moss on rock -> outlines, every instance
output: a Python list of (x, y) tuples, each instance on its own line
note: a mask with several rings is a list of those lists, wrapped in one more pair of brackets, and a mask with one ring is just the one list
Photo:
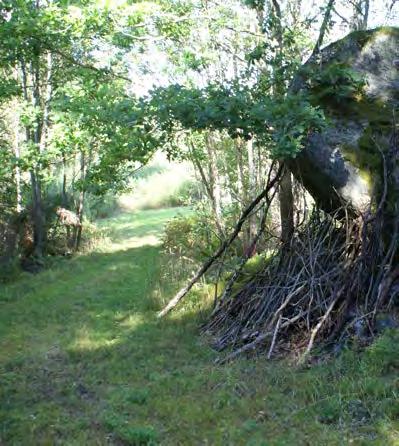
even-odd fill
[[(291, 165), (295, 174), (296, 172), (317, 201), (327, 210), (333, 210), (345, 201), (356, 210), (363, 210), (370, 202), (373, 192), (382, 191), (383, 160), (387, 155), (392, 127), (393, 112), (399, 108), (399, 68), (396, 62), (399, 58), (399, 28), (391, 27), (382, 27), (372, 30), (353, 32), (343, 39), (326, 47), (321, 53), (318, 61), (312, 60), (304, 66), (302, 88), (308, 91), (314, 104), (319, 105), (329, 119), (329, 123), (323, 132), (309, 136), (307, 147)], [(396, 199), (396, 194), (389, 190), (389, 200)]]

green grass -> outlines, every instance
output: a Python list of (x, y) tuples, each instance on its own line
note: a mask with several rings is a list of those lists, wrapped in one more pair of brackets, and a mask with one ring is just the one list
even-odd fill
[(191, 299), (169, 318), (159, 322), (154, 315), (161, 302), (170, 297), (179, 285), (171, 280), (157, 240), (165, 223), (178, 209), (166, 209), (123, 214), (100, 223), (108, 232), (110, 240), (92, 254), (61, 261), (51, 269), (33, 277), (26, 275), (16, 283), (0, 288), (0, 445), (137, 445), (154, 444), (177, 445), (317, 445), (367, 444), (390, 445), (399, 444), (399, 378), (399, 337), (397, 332), (388, 332), (364, 352), (348, 351), (331, 363), (317, 365), (309, 369), (298, 369), (285, 362), (269, 362), (262, 358), (250, 361), (242, 359), (230, 365), (218, 366), (212, 363), (217, 356), (198, 336), (198, 327), (202, 317), (198, 290)]

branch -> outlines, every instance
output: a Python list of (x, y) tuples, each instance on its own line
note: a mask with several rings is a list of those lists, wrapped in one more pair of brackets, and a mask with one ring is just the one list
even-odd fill
[(56, 49), (50, 48), (48, 49), (58, 55), (73, 65), (78, 66), (85, 69), (91, 70), (104, 75), (123, 80), (130, 82), (132, 80), (125, 76), (115, 73), (111, 70), (108, 69), (95, 67), (94, 65), (84, 63), (79, 61), (75, 59), (71, 56), (64, 53)]
[(331, 13), (333, 9), (335, 2), (335, 0), (328, 0), (328, 2), (321, 27), (317, 41), (313, 50), (310, 58), (313, 58), (319, 53), (324, 40), (325, 34), (327, 30), (327, 28), (331, 19)]
[(168, 313), (184, 298), (194, 285), (208, 270), (212, 265), (231, 245), (239, 234), (244, 223), (255, 207), (264, 199), (279, 180), (281, 175), (282, 169), (280, 168), (273, 179), (267, 186), (248, 206), (243, 212), (234, 230), (228, 239), (224, 241), (220, 247), (214, 255), (208, 259), (196, 273), (186, 286), (181, 289), (158, 314), (158, 317), (163, 317)]
[(54, 48), (49, 42), (41, 40), (35, 36), (30, 37), (42, 44), (45, 49), (52, 53), (56, 54), (72, 64), (73, 65), (78, 66), (82, 68), (94, 71), (104, 75), (109, 76), (121, 79), (130, 82), (131, 79), (122, 75), (115, 73), (111, 70), (108, 69), (95, 67), (94, 65), (88, 64), (75, 59), (72, 55), (66, 54), (62, 51), (57, 48)]

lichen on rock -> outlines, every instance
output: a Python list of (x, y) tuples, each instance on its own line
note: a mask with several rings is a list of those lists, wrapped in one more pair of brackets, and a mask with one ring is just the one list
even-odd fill
[(312, 60), (305, 64), (301, 88), (308, 91), (316, 104), (323, 109), (328, 119), (328, 124), (323, 131), (309, 136), (306, 148), (298, 157), (290, 162), (292, 170), (314, 197), (321, 207), (328, 211), (332, 211), (346, 203), (355, 211), (362, 212), (369, 206), (372, 196), (382, 190), (383, 160), (388, 149), (395, 111), (399, 109), (399, 28), (384, 27), (372, 30), (353, 32), (343, 39), (328, 46), (322, 50), (317, 60)]

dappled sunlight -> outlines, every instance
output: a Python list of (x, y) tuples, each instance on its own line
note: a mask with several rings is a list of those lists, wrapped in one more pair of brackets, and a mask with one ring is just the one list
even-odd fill
[(140, 329), (140, 327), (149, 323), (148, 318), (142, 313), (136, 312), (123, 314), (120, 312), (115, 312), (104, 311), (104, 312), (92, 315), (92, 323), (77, 329), (74, 334), (74, 338), (67, 347), (68, 352), (93, 352), (106, 349), (114, 348), (128, 341), (135, 331)]
[(396, 313), (399, 273), (395, 226), (395, 201), (399, 178), (395, 169), (398, 137), (392, 109), (398, 105), (399, 33), (396, 0), (183, 1), (89, 0), (80, 1), (0, 0), (0, 446), (191, 446), (364, 445), (399, 446), (398, 370), (399, 366), (399, 317)]
[(138, 328), (140, 324), (144, 324), (146, 322), (145, 317), (141, 314), (135, 313), (133, 314), (129, 314), (121, 318), (119, 315), (119, 317), (115, 317), (115, 321), (117, 322), (118, 326), (126, 330), (130, 330)]
[(153, 161), (149, 164), (148, 168), (155, 170), (150, 177), (145, 176), (141, 178), (140, 177), (135, 180), (132, 192), (123, 194), (119, 199), (119, 205), (126, 211), (130, 212), (142, 209), (158, 209), (174, 203), (176, 205), (182, 190), (193, 180), (193, 171), (191, 163), (185, 162), (172, 162), (166, 158), (165, 154), (161, 151), (156, 153)]
[(112, 243), (107, 244), (107, 249), (102, 252), (115, 252), (121, 249), (124, 250), (129, 250), (127, 249), (142, 247), (147, 245), (150, 246), (158, 246), (162, 243), (158, 236), (154, 235), (148, 235), (141, 237), (131, 237), (125, 240), (122, 245), (119, 243)]
[(70, 350), (74, 351), (93, 351), (101, 348), (114, 346), (120, 343), (121, 339), (117, 337), (109, 339), (110, 338), (103, 337), (93, 333), (86, 328), (83, 328), (78, 331), (76, 339), (72, 342), (70, 346)]
[(103, 244), (96, 251), (107, 253), (122, 251), (147, 246), (159, 246), (161, 242), (160, 234), (165, 223), (179, 213), (186, 214), (190, 209), (179, 207), (157, 210), (147, 210), (137, 211), (133, 213), (126, 213), (120, 214), (113, 218), (101, 221), (100, 226), (109, 228), (109, 235)]
[(388, 446), (397, 446), (399, 443), (399, 421), (396, 426), (393, 427), (391, 423), (384, 421), (380, 423), (379, 432), (379, 437), (384, 438), (384, 441), (386, 441), (385, 445)]

